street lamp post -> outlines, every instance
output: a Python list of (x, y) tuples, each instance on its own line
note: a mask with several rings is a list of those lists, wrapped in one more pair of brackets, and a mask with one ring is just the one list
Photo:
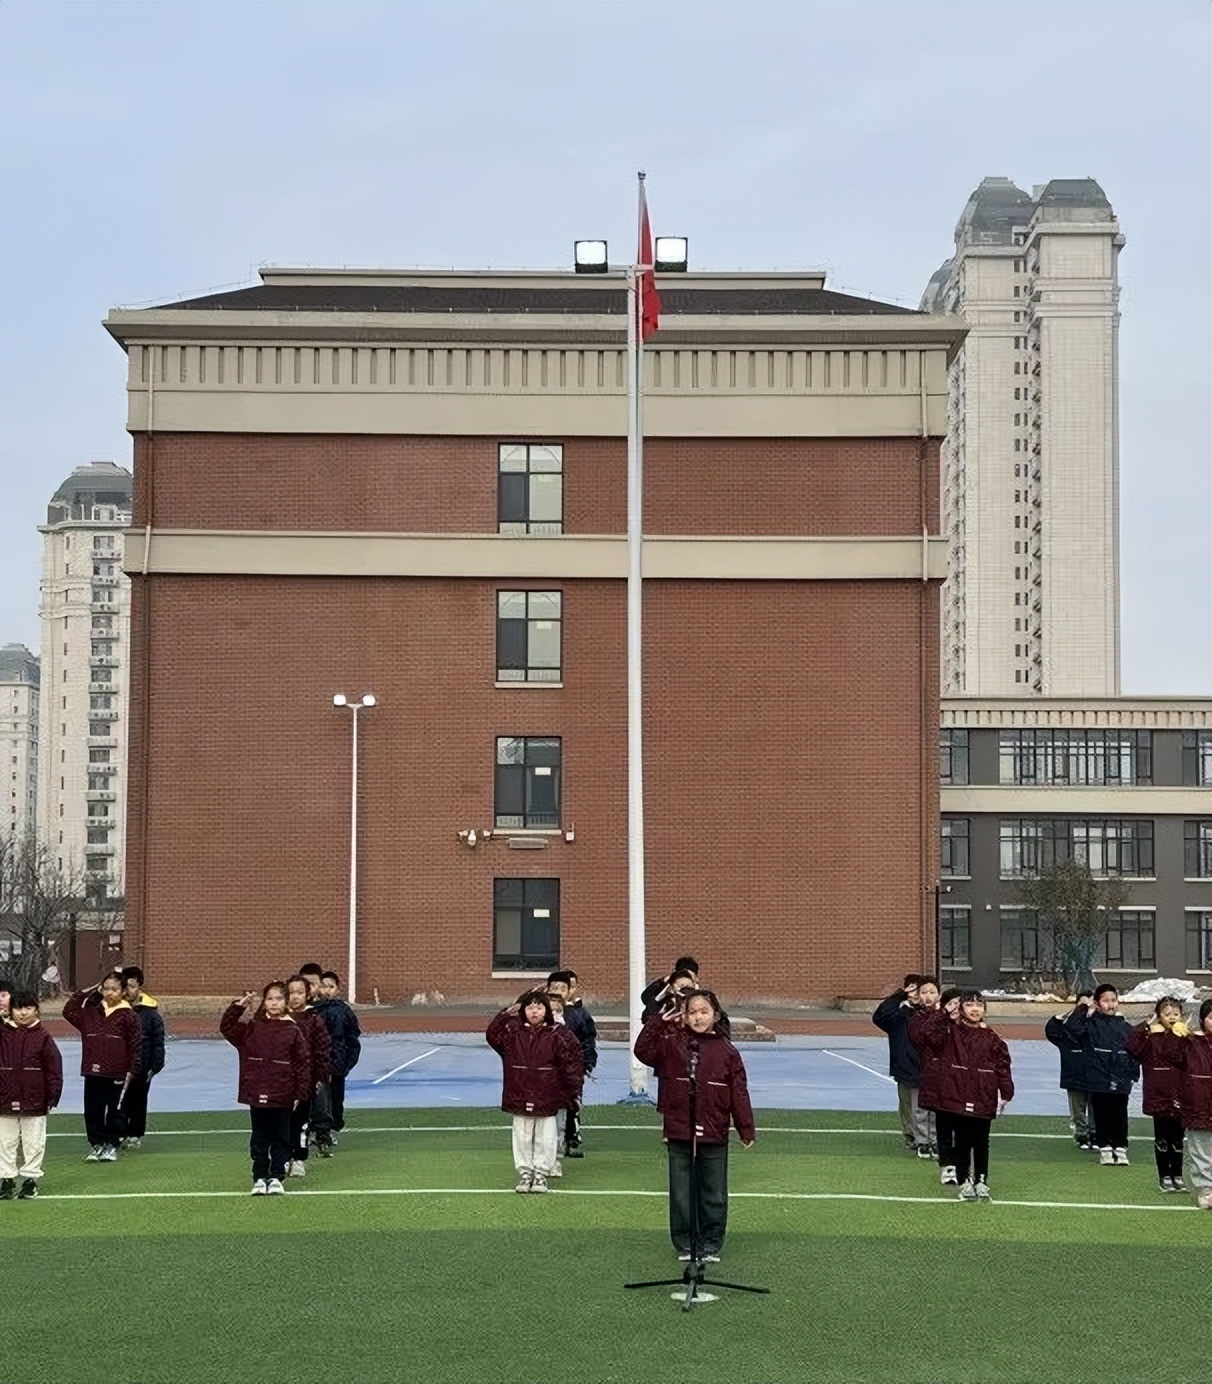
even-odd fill
[(352, 714), (351, 797), (350, 802), (350, 855), (349, 878), (347, 987), (348, 1000), (356, 1003), (357, 985), (357, 863), (358, 785), (358, 713), (376, 706), (376, 697), (369, 693), (363, 695), (360, 701), (352, 701), (339, 692), (332, 697), (334, 707), (348, 709)]

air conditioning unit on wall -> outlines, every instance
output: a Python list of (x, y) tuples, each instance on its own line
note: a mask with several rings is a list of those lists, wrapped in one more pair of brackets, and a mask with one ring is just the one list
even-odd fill
[(507, 843), (508, 848), (514, 850), (542, 850), (547, 848), (547, 838), (540, 836), (516, 836), (508, 838)]

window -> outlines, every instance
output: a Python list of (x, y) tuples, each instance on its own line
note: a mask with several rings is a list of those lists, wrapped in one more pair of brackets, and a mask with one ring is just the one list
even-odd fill
[(970, 906), (947, 905), (940, 908), (939, 917), (939, 959), (941, 969), (966, 968), (970, 966)]
[(105, 775), (98, 774), (89, 774), (87, 781), (87, 786), (89, 790), (100, 791), (106, 790), (108, 781)]
[(559, 683), (561, 678), (562, 594), (557, 591), (498, 591), (497, 596), (497, 680), (503, 682)]
[(87, 843), (100, 845), (109, 843), (109, 829), (106, 827), (94, 827), (87, 829)]
[(111, 728), (107, 722), (103, 721), (90, 721), (89, 726), (89, 735), (104, 737), (111, 735)]
[(546, 878), (524, 879), (499, 879), (494, 880), (494, 919), (493, 970), (512, 970), (549, 972), (559, 966), (559, 880)]
[(1026, 784), (1040, 783), (1078, 785), (1121, 784), (1147, 784), (1152, 782), (1152, 732), (1145, 731), (1042, 729), (1002, 731), (999, 741), (999, 778), (1001, 783)]
[(495, 826), (504, 829), (557, 829), (560, 823), (559, 807), (561, 763), (561, 742), (559, 738), (518, 737), (498, 737), (496, 741), (495, 796)]
[(966, 877), (970, 875), (969, 860), (969, 819), (943, 817), (942, 822), (941, 845), (941, 874), (945, 877)]
[(969, 783), (968, 752), (968, 730), (964, 728), (943, 728), (940, 733), (940, 781), (944, 784), (962, 785)]
[(1212, 878), (1212, 819), (1208, 820), (1189, 820), (1184, 823), (1184, 874), (1186, 878)]
[(1188, 786), (1212, 786), (1212, 730), (1186, 730), (1182, 734), (1182, 765), (1183, 785)]
[(92, 817), (105, 817), (109, 815), (110, 811), (110, 806), (108, 802), (98, 802), (90, 803), (88, 809), (88, 815)]
[(95, 693), (90, 694), (89, 701), (90, 710), (112, 710), (113, 694), (107, 693)]
[(89, 762), (93, 764), (108, 764), (110, 759), (110, 749), (90, 748), (89, 753)]
[(1035, 911), (1024, 908), (1002, 908), (1000, 914), (1000, 969), (1005, 970), (1031, 972), (1039, 969), (1048, 963), (1047, 934), (1041, 936)]
[(1028, 818), (1002, 820), (999, 825), (1000, 871), (1002, 878), (1016, 878), (1033, 875), (1061, 861), (1072, 859), (1086, 864), (1094, 875), (1152, 876), (1153, 872), (1153, 821), (1149, 819), (1071, 819)]
[(1212, 971), (1212, 909), (1187, 909), (1185, 913), (1186, 969), (1190, 971)]
[(1114, 969), (1135, 970), (1155, 968), (1154, 938), (1155, 913), (1151, 910), (1124, 909), (1117, 911), (1105, 937), (1101, 965)]
[(504, 534), (558, 535), (562, 533), (563, 507), (562, 446), (539, 444), (502, 444), (499, 448), (498, 475), (498, 530)]

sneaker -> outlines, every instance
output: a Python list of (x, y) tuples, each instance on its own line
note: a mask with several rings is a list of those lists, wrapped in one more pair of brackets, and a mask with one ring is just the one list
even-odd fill
[(38, 1181), (30, 1177), (23, 1180), (20, 1188), (17, 1193), (17, 1199), (34, 1199), (38, 1197), (39, 1193)]
[(535, 1174), (529, 1189), (532, 1193), (547, 1193), (549, 1189), (546, 1176), (541, 1174)]
[(296, 1160), (287, 1164), (286, 1172), (288, 1177), (305, 1177), (307, 1173), (307, 1165), (305, 1161), (300, 1160)]
[(94, 1163), (101, 1161), (102, 1145), (96, 1145), (91, 1147), (89, 1152), (85, 1156), (84, 1161)]
[(975, 1185), (975, 1195), (978, 1200), (991, 1200), (991, 1194), (986, 1178), (978, 1178)]
[(1199, 1194), (1197, 1200), (1197, 1204), (1200, 1209), (1208, 1209), (1212, 1210), (1212, 1188)]
[(5, 1178), (0, 1181), (0, 1200), (6, 1200), (13, 1199), (16, 1194), (16, 1183), (14, 1178)]
[(959, 1188), (958, 1195), (958, 1199), (966, 1201), (977, 1199), (977, 1192), (973, 1182), (970, 1178), (965, 1180)]
[(692, 1257), (689, 1251), (678, 1253), (678, 1262), (690, 1262)]
[(336, 1132), (334, 1132), (329, 1137), (328, 1143), (335, 1148), (339, 1142), (338, 1136)]
[(141, 1137), (127, 1137), (120, 1141), (120, 1148), (126, 1150), (138, 1150), (141, 1146)]
[(283, 1194), (285, 1190), (283, 1183), (280, 1179), (271, 1177), (267, 1180), (265, 1188), (266, 1194), (271, 1195)]
[(519, 1180), (515, 1188), (515, 1192), (520, 1193), (529, 1193), (532, 1189), (533, 1175), (527, 1171), (520, 1174)]
[(1099, 1150), (1099, 1161), (1101, 1166), (1109, 1166), (1114, 1164), (1115, 1160), (1113, 1150), (1109, 1147), (1101, 1147)]
[(1077, 1137), (1075, 1141), (1078, 1151), (1091, 1151), (1093, 1147), (1088, 1137)]
[(1114, 1165), (1119, 1166), (1129, 1166), (1129, 1161), (1128, 1150), (1125, 1148), (1117, 1148), (1113, 1150)]
[(118, 1152), (116, 1147), (112, 1145), (105, 1145), (100, 1151), (97, 1161), (114, 1162), (118, 1160)]
[(318, 1140), (316, 1145), (319, 1155), (324, 1158), (331, 1158), (336, 1141), (332, 1139), (325, 1139), (323, 1140)]
[(700, 1259), (702, 1263), (720, 1263), (720, 1252), (718, 1248), (705, 1248), (701, 1254)]
[(940, 1174), (940, 1181), (943, 1186), (958, 1186), (958, 1181), (957, 1170), (955, 1166), (948, 1165), (942, 1168)]
[(265, 1179), (255, 1179), (251, 1188), (251, 1195), (256, 1196), (266, 1195), (267, 1191), (267, 1183)]
[(1164, 1177), (1159, 1180), (1159, 1190), (1164, 1193), (1173, 1193), (1179, 1191), (1179, 1187), (1175, 1184), (1174, 1180), (1168, 1177)]
[(564, 1157), (574, 1159), (580, 1159), (586, 1157), (583, 1149), (579, 1144), (566, 1148)]
[(916, 1155), (919, 1159), (926, 1160), (933, 1159), (934, 1155), (929, 1144), (924, 1144), (915, 1146)]

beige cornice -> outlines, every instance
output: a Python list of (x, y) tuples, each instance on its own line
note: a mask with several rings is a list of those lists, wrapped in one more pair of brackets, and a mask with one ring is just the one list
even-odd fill
[(1187, 728), (1212, 727), (1212, 699), (1204, 697), (1131, 697), (1049, 698), (1025, 697), (1019, 698), (943, 698), (940, 709), (942, 727), (997, 728), (1011, 729), (1021, 727), (1057, 728), (1074, 727), (1097, 728)]
[[(149, 561), (146, 531), (135, 529), (126, 532), (125, 569), (128, 573), (223, 575), (473, 578), (496, 580), (626, 579), (627, 552), (625, 537), (597, 535), (531, 538), (496, 535), (257, 531), (152, 530)], [(643, 544), (644, 576), (651, 579), (748, 580), (943, 580), (946, 574), (946, 539), (906, 537), (849, 539), (776, 537), (770, 538), (652, 537)]]
[(1210, 809), (1208, 790), (1197, 788), (1141, 786), (1004, 786), (941, 786), (940, 791), (940, 809), (945, 813), (968, 814), (993, 813), (1009, 816), (1067, 815), (1114, 816), (1208, 816)]

